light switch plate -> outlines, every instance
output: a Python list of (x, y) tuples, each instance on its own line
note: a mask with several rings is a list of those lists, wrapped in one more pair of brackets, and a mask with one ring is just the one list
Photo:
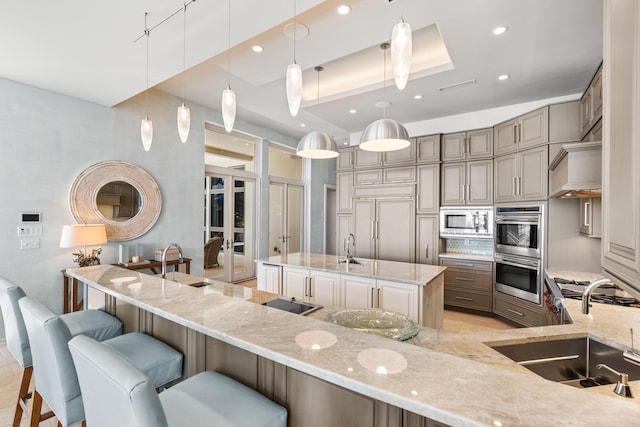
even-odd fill
[(40, 225), (20, 225), (18, 226), (17, 227), (17, 235), (18, 237), (29, 236), (41, 236), (42, 234), (42, 226)]
[(36, 249), (40, 248), (40, 242), (39, 238), (30, 238), (26, 239), (21, 239), (20, 244), (20, 248), (21, 250), (28, 249)]

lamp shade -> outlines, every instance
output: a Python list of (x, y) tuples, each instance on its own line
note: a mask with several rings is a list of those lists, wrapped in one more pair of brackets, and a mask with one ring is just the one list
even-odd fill
[(286, 74), (286, 92), (290, 113), (292, 116), (296, 116), (300, 106), (302, 95), (302, 73), (300, 65), (293, 63), (288, 66)]
[(62, 248), (69, 248), (83, 246), (90, 246), (103, 244), (107, 242), (106, 227), (102, 224), (75, 224), (71, 225), (64, 225), (63, 228), (59, 246)]
[(225, 130), (228, 132), (232, 131), (234, 125), (236, 113), (236, 96), (235, 91), (229, 88), (223, 90), (222, 99), (222, 113)]
[(339, 155), (337, 148), (337, 145), (334, 139), (326, 133), (321, 131), (314, 131), (307, 134), (299, 141), (296, 154), (301, 157), (315, 159), (323, 159), (334, 158)]
[(402, 21), (395, 25), (392, 31), (391, 46), (391, 57), (394, 73), (394, 77), (397, 88), (401, 90), (405, 88), (409, 77), (412, 59), (412, 37), (411, 28), (408, 23)]
[(153, 136), (153, 125), (151, 120), (147, 117), (141, 121), (141, 136), (143, 147), (145, 151), (149, 151), (151, 147)]
[(359, 147), (366, 151), (384, 152), (397, 150), (405, 148), (410, 145), (408, 132), (404, 126), (391, 119), (380, 119), (369, 124), (362, 134)]
[(182, 103), (182, 105), (178, 107), (177, 116), (177, 124), (179, 136), (182, 143), (186, 143), (189, 134), (190, 128), (190, 109)]

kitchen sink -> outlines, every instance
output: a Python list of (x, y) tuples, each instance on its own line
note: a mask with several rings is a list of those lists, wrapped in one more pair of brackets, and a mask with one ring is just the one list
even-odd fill
[(581, 388), (609, 384), (616, 384), (620, 377), (605, 369), (597, 369), (596, 365), (603, 364), (619, 372), (629, 374), (629, 381), (640, 380), (640, 366), (623, 359), (623, 351), (587, 336), (579, 338), (567, 338), (554, 340), (503, 345), (496, 343), (487, 344), (492, 348), (542, 377), (549, 380)]
[(290, 312), (297, 314), (305, 315), (310, 313), (323, 307), (320, 305), (295, 300), (295, 298), (287, 299), (281, 298), (277, 298), (272, 300), (262, 303), (262, 305)]
[(366, 262), (364, 261), (353, 258), (348, 258), (344, 257), (346, 258), (340, 258), (338, 261), (338, 263), (344, 263), (360, 265), (366, 265)]

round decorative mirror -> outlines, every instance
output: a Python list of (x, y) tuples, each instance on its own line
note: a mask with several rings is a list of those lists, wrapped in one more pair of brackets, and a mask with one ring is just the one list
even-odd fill
[(105, 223), (108, 241), (124, 241), (136, 238), (147, 232), (155, 223), (160, 215), (161, 207), (161, 196), (159, 188), (154, 178), (143, 169), (134, 165), (119, 161), (105, 161), (91, 166), (79, 174), (71, 187), (69, 199), (70, 209), (77, 222), (82, 223)]

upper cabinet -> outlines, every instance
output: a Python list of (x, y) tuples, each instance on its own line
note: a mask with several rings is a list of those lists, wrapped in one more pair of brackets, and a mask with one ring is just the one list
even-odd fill
[(586, 136), (594, 126), (602, 117), (603, 96), (602, 77), (602, 65), (600, 65), (589, 86), (585, 91), (580, 101), (580, 117), (581, 137)]
[(356, 147), (354, 150), (354, 168), (358, 169), (363, 168), (371, 168), (382, 167), (383, 161), (383, 153), (379, 152), (366, 151)]
[(491, 158), (493, 154), (493, 128), (488, 128), (465, 132), (446, 134), (442, 134), (441, 153), (443, 162), (452, 161), (458, 161)]
[(622, 288), (640, 296), (640, 193), (640, 125), (638, 113), (640, 106), (640, 73), (637, 65), (640, 61), (640, 40), (637, 36), (640, 32), (640, 2), (632, 0), (604, 0), (604, 7), (603, 137), (602, 250), (602, 269)]
[(494, 199), (496, 203), (521, 201), (541, 201), (547, 199), (548, 189), (548, 145), (531, 149), (494, 158)]
[(494, 131), (495, 142), (494, 147), (494, 154), (499, 155), (511, 153), (524, 149), (549, 142), (549, 134), (548, 130), (549, 118), (549, 107), (542, 108), (495, 126)]
[(434, 135), (430, 135), (419, 137), (415, 139), (417, 160), (418, 163), (425, 163), (440, 162), (440, 134), (436, 134)]
[(337, 163), (336, 168), (338, 171), (343, 170), (349, 170), (353, 169), (354, 163), (354, 153), (355, 147), (350, 147), (339, 150), (339, 155), (337, 159)]
[(489, 160), (455, 163), (442, 163), (441, 200), (441, 206), (482, 205), (491, 205), (493, 202), (493, 162), (490, 158)]
[(410, 145), (404, 149), (385, 152), (383, 158), (383, 166), (393, 166), (400, 165), (411, 164), (416, 162), (416, 145), (415, 140), (413, 137), (410, 141)]

